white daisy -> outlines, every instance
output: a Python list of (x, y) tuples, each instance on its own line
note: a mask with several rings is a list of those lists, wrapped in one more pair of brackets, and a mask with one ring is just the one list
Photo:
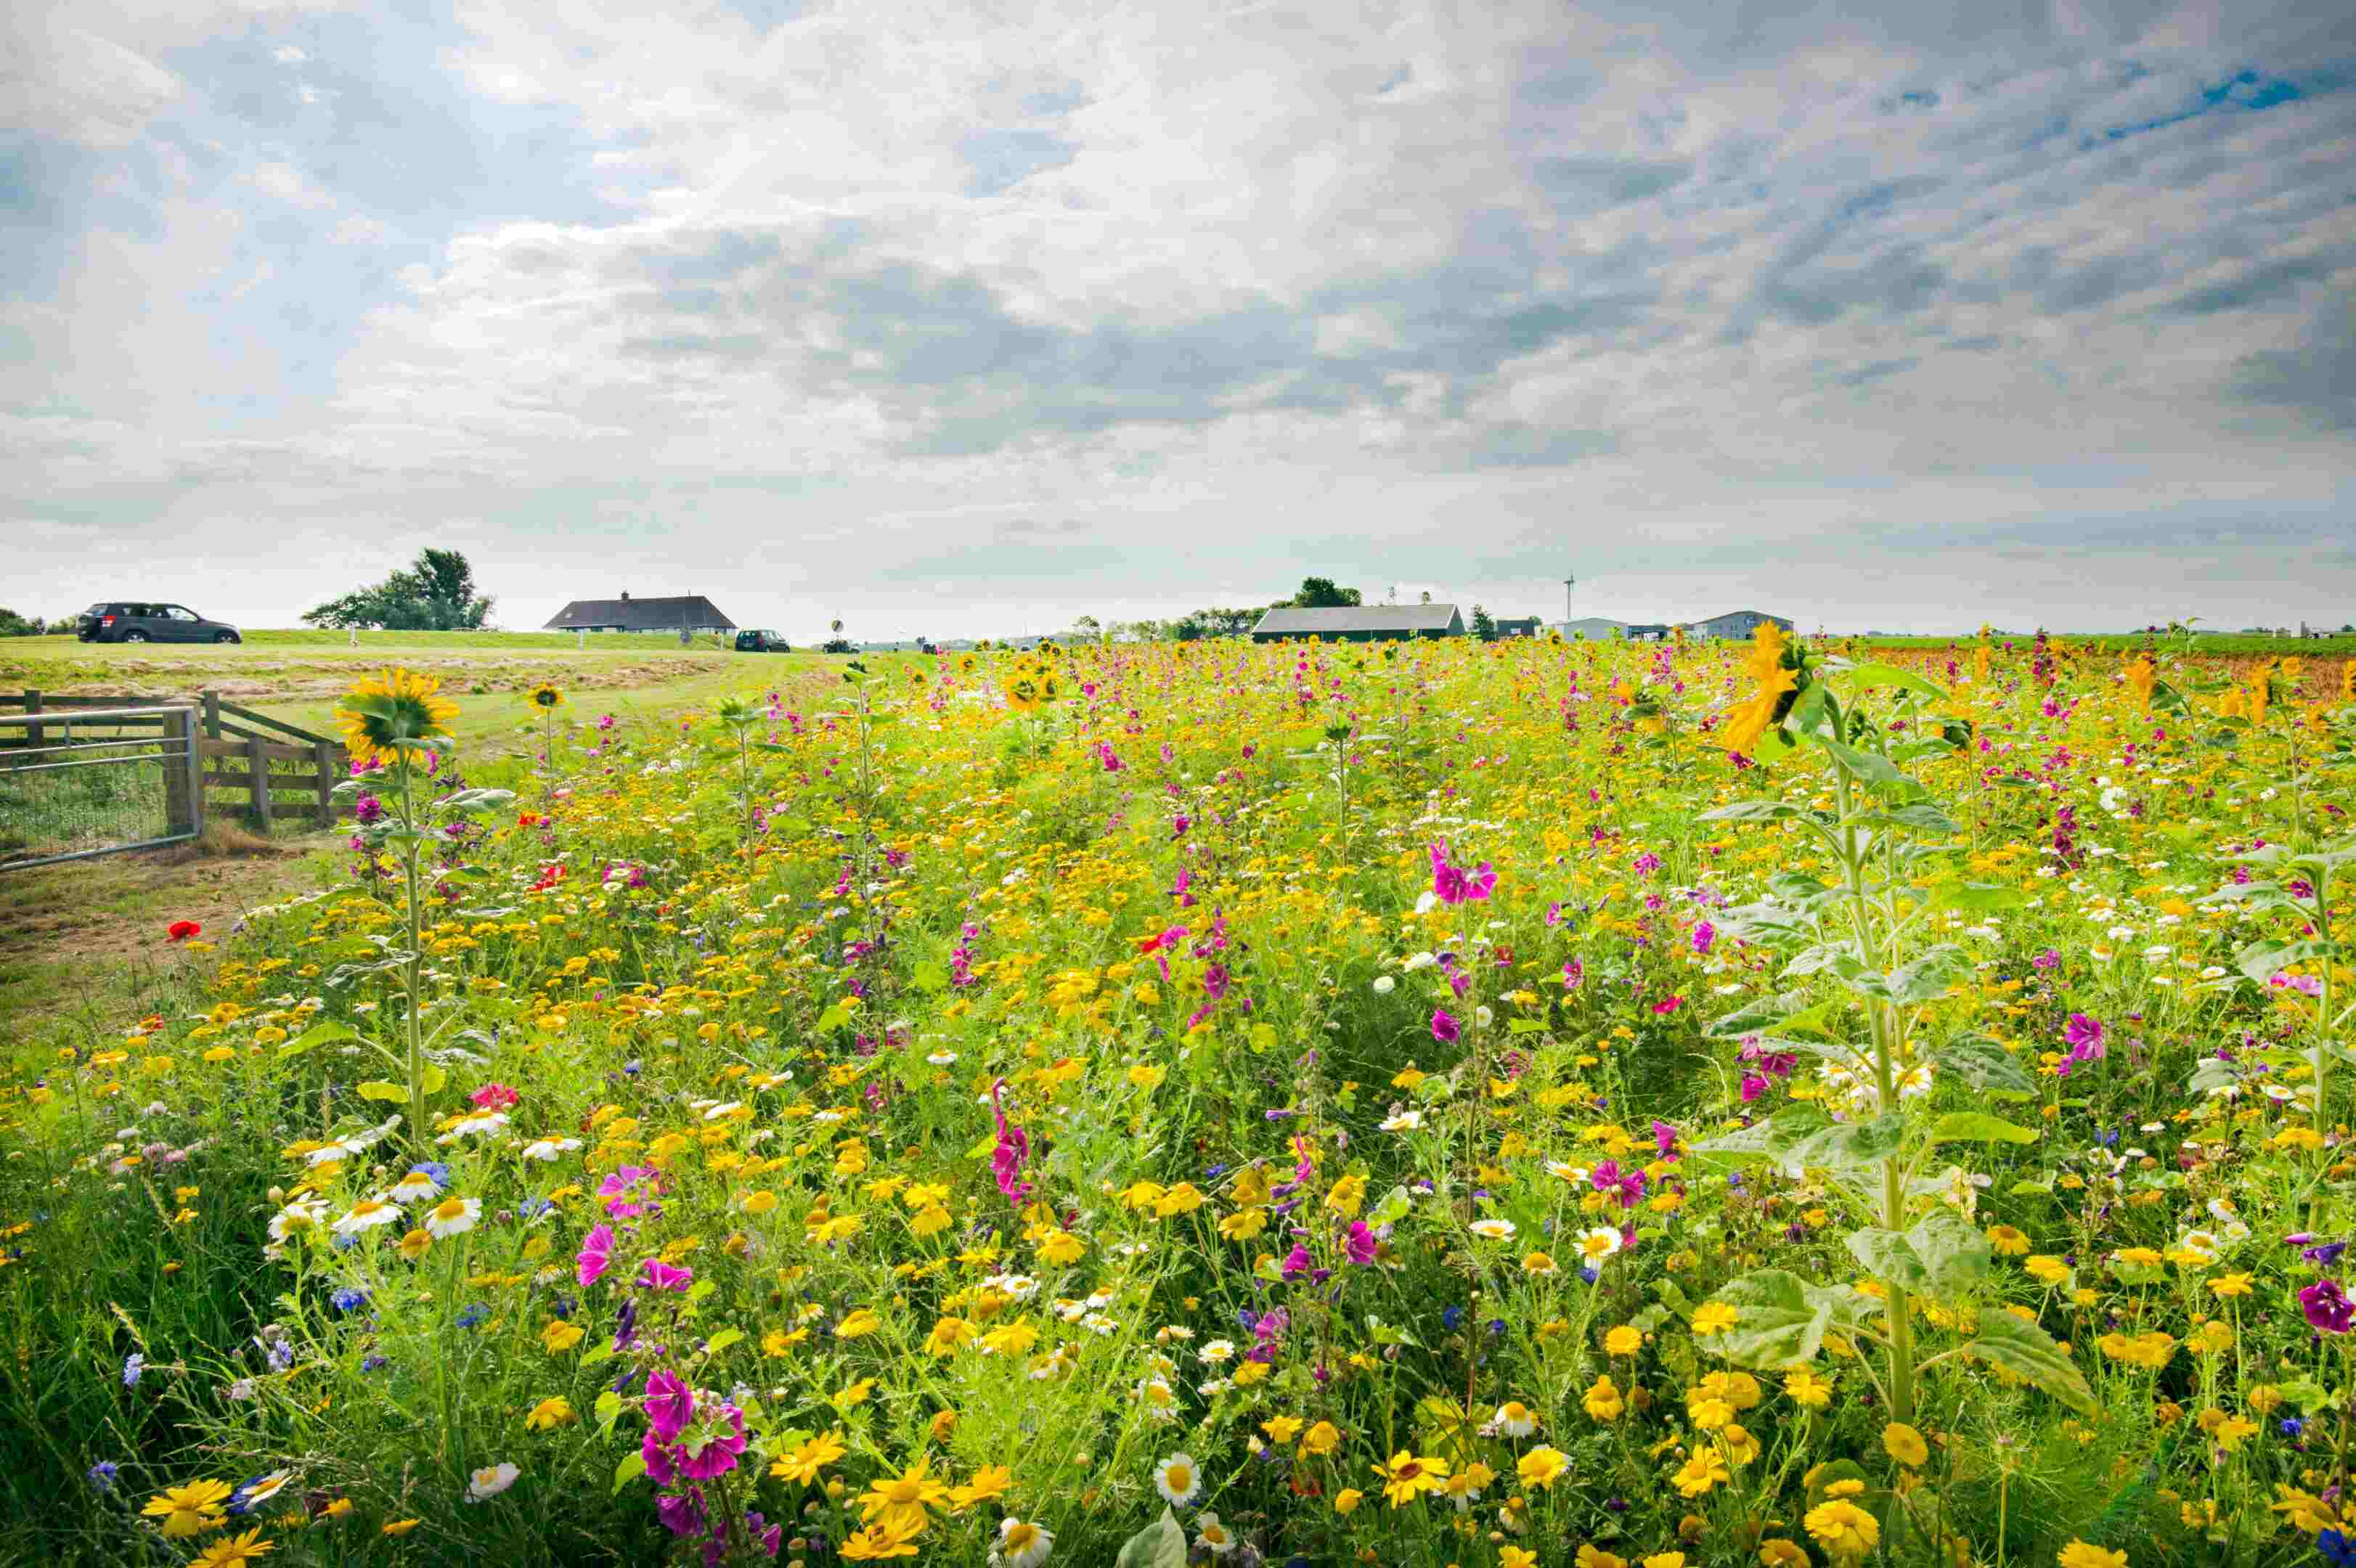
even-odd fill
[(355, 1235), (371, 1229), (397, 1222), (402, 1218), (401, 1207), (379, 1198), (363, 1198), (356, 1202), (349, 1211), (334, 1222), (333, 1229), (339, 1234)]
[(477, 1468), (470, 1476), (466, 1496), (468, 1502), (482, 1502), (501, 1494), (512, 1486), (519, 1475), (519, 1467), (511, 1462)]
[(1156, 1465), (1153, 1475), (1153, 1483), (1158, 1493), (1170, 1504), (1179, 1507), (1192, 1500), (1201, 1491), (1201, 1474), (1193, 1457), (1183, 1451), (1166, 1457)]
[(1206, 1510), (1199, 1516), (1197, 1522), (1197, 1544), (1220, 1556), (1232, 1552), (1237, 1544), (1237, 1539), (1214, 1512)]
[(562, 1154), (577, 1150), (583, 1146), (580, 1139), (570, 1137), (551, 1139), (543, 1138), (527, 1145), (521, 1151), (522, 1158), (552, 1163)]
[(1509, 1241), (1516, 1232), (1517, 1228), (1512, 1221), (1497, 1218), (1486, 1218), (1471, 1222), (1469, 1229), (1476, 1235), (1493, 1241)]
[(446, 1239), (471, 1230), (477, 1222), (480, 1211), (480, 1200), (473, 1198), (452, 1197), (444, 1200), (426, 1215), (423, 1227), (436, 1239)]
[(1047, 1560), (1054, 1543), (1053, 1534), (1040, 1525), (1008, 1516), (1002, 1520), (991, 1562), (1001, 1568), (1034, 1568)]

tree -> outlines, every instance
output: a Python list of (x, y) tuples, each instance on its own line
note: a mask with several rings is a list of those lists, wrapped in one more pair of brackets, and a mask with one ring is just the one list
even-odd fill
[(42, 635), (44, 628), (42, 621), (37, 617), (27, 619), (11, 609), (0, 608), (0, 636), (27, 636)]
[(1174, 624), (1171, 631), (1177, 640), (1190, 642), (1210, 637), (1247, 635), (1266, 611), (1261, 608), (1230, 608), (1210, 607), (1190, 613)]
[(1476, 603), (1472, 607), (1471, 624), (1473, 635), (1482, 642), (1494, 642), (1499, 637), (1499, 629), (1495, 621), (1485, 610), (1483, 606)]
[(394, 571), (381, 582), (359, 589), (303, 613), (302, 621), (333, 629), (437, 630), (482, 629), (491, 612), (495, 600), (477, 592), (467, 559), (459, 551), (425, 548), (410, 566)]
[(1303, 608), (1355, 607), (1362, 603), (1361, 592), (1355, 588), (1341, 588), (1330, 578), (1312, 576), (1304, 579), (1291, 603), (1294, 606)]

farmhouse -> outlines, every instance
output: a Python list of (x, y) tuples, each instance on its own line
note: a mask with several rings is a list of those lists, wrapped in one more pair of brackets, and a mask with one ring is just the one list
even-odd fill
[(1683, 628), (1688, 638), (1746, 639), (1753, 635), (1758, 626), (1771, 622), (1786, 633), (1793, 631), (1793, 623), (1788, 619), (1755, 611), (1746, 610), (1725, 613), (1712, 618), (1687, 623)]
[(1465, 635), (1465, 625), (1455, 604), (1419, 604), (1312, 608), (1276, 606), (1266, 611), (1251, 631), (1252, 641), (1261, 643), (1297, 638), (1333, 639), (1349, 643)]
[(634, 599), (626, 590), (616, 600), (573, 601), (545, 624), (545, 630), (585, 632), (654, 632), (724, 633), (735, 630), (735, 624), (702, 595)]

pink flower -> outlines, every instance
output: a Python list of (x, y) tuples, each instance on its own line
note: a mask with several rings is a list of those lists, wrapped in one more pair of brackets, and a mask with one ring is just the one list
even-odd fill
[(694, 1275), (691, 1269), (669, 1264), (657, 1258), (650, 1257), (643, 1260), (637, 1283), (649, 1289), (684, 1294), (694, 1281)]
[(695, 1403), (692, 1392), (676, 1374), (666, 1368), (648, 1373), (646, 1383), (644, 1405), (651, 1437), (667, 1444), (674, 1440), (694, 1416)]
[(520, 1097), (516, 1090), (502, 1083), (495, 1082), (482, 1085), (469, 1095), (470, 1103), (480, 1109), (504, 1109), (518, 1104)]
[(1430, 1026), (1431, 1034), (1436, 1040), (1445, 1043), (1453, 1043), (1461, 1038), (1462, 1031), (1460, 1022), (1444, 1009), (1436, 1009)]
[(680, 1474), (691, 1479), (711, 1479), (734, 1468), (746, 1445), (742, 1413), (734, 1405), (722, 1405), (718, 1413), (728, 1425), (704, 1437), (700, 1443), (690, 1443), (679, 1467)]
[(585, 1288), (605, 1275), (610, 1265), (614, 1234), (609, 1226), (600, 1222), (587, 1233), (576, 1256), (576, 1276), (578, 1285)]
[(659, 1191), (661, 1179), (649, 1168), (625, 1165), (605, 1178), (598, 1191), (608, 1215), (615, 1218), (634, 1218), (650, 1211), (659, 1206), (637, 1200), (638, 1189), (643, 1183)]
[(1494, 887), (1495, 876), (1489, 862), (1482, 862), (1476, 869), (1450, 864), (1447, 841), (1443, 839), (1431, 844), (1429, 850), (1433, 875), (1432, 893), (1443, 903), (1452, 905), (1464, 901), (1487, 900)]
[(1364, 1221), (1354, 1221), (1350, 1227), (1345, 1241), (1345, 1252), (1350, 1263), (1363, 1265), (1372, 1264), (1377, 1256), (1379, 1243), (1373, 1232)]
[(1019, 1207), (1030, 1195), (1033, 1187), (1020, 1179), (1029, 1151), (1026, 1131), (1009, 1123), (1000, 1102), (1003, 1080), (993, 1080), (991, 1093), (998, 1140), (991, 1159), (999, 1189)]

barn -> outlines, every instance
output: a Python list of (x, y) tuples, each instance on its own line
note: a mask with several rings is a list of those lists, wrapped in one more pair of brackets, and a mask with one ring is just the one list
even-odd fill
[(1500, 639), (1515, 638), (1536, 638), (1543, 628), (1539, 616), (1526, 617), (1499, 617), (1494, 621)]
[(552, 631), (722, 634), (734, 631), (736, 625), (704, 595), (635, 598), (626, 590), (617, 600), (573, 601), (543, 627)]
[(1309, 608), (1279, 605), (1265, 612), (1251, 632), (1255, 644), (1290, 639), (1310, 639), (1367, 642), (1465, 635), (1465, 624), (1456, 604), (1418, 604)]

